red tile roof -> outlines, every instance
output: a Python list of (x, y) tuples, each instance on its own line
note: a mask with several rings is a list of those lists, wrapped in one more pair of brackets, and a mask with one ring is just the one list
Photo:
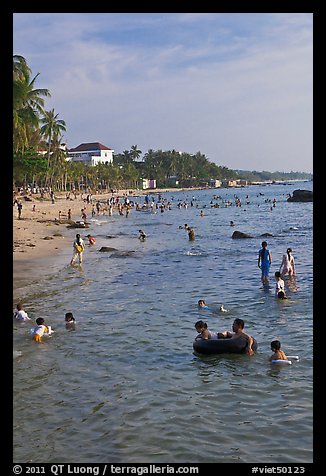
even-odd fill
[(84, 151), (103, 150), (113, 150), (109, 148), (98, 142), (94, 142), (92, 143), (83, 143), (76, 147), (77, 148), (68, 149), (68, 152), (77, 152)]

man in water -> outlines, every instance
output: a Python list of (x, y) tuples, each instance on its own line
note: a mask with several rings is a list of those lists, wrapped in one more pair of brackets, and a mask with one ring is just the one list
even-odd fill
[(246, 353), (249, 355), (253, 355), (254, 351), (252, 350), (253, 338), (247, 334), (243, 331), (244, 327), (244, 322), (241, 318), (236, 318), (233, 323), (232, 327), (233, 331), (233, 333), (226, 331), (219, 333), (218, 334), (218, 338), (244, 339), (247, 341), (247, 348)]

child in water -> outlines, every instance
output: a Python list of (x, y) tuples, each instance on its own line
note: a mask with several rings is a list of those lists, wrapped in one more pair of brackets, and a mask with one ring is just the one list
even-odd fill
[(146, 237), (147, 236), (143, 230), (139, 230), (139, 234), (138, 239), (139, 237), (140, 241), (145, 241)]
[(87, 237), (90, 245), (94, 245), (96, 242), (94, 237), (89, 234), (88, 233)]
[(32, 331), (32, 333), (36, 342), (42, 342), (42, 338), (45, 333), (51, 334), (51, 327), (45, 325), (45, 322), (43, 318), (37, 318), (36, 321), (37, 327), (35, 327)]
[(19, 304), (18, 302), (17, 307), (14, 313), (14, 317), (19, 320), (24, 321), (31, 320), (26, 312), (24, 311), (23, 306), (20, 302)]
[(275, 340), (271, 342), (271, 349), (274, 353), (272, 355), (269, 359), (270, 361), (275, 360), (287, 360), (287, 356), (285, 354), (281, 349), (280, 351), (281, 345), (281, 344), (279, 340)]
[(276, 281), (275, 292), (275, 296), (279, 298), (280, 299), (285, 299), (287, 298), (285, 294), (285, 285), (283, 280), (279, 271), (276, 271), (275, 274)]
[(66, 327), (68, 328), (73, 327), (76, 321), (74, 317), (72, 312), (67, 312), (65, 315), (65, 319)]
[(207, 309), (209, 307), (205, 304), (207, 303), (202, 299), (201, 299), (199, 300), (198, 301), (198, 307), (201, 308)]
[(200, 337), (206, 340), (211, 339), (217, 339), (218, 337), (217, 333), (212, 331), (209, 331), (208, 328), (207, 323), (205, 323), (201, 320), (196, 322), (195, 327), (196, 331), (201, 335)]

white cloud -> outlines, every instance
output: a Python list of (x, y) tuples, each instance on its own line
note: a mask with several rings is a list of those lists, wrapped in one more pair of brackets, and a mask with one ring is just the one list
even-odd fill
[[(17, 19), (14, 40), (15, 53), (25, 56), (33, 71), (40, 72), (37, 87), (48, 87), (53, 97), (47, 101), (47, 109), (54, 108), (67, 123), (67, 140), (71, 147), (86, 141), (100, 141), (119, 152), (136, 143), (144, 153), (149, 149), (175, 149), (193, 153), (199, 150), (218, 163), (229, 167), (262, 170), (299, 170), (312, 171), (312, 34), (308, 16), (275, 14), (268, 17), (269, 23), (250, 37), (247, 30), (231, 29), (232, 18), (215, 33), (214, 27), (206, 37), (187, 40), (189, 32), (178, 30), (173, 41), (173, 24), (212, 24), (222, 22), (221, 14), (187, 14), (138, 17), (137, 29), (142, 21), (148, 29), (153, 21), (172, 30), (167, 32), (168, 41), (162, 44), (146, 32), (147, 42), (132, 33), (130, 40), (119, 32), (119, 19), (112, 14), (107, 17), (74, 15), (53, 17), (44, 14), (39, 22), (21, 13)], [(119, 41), (107, 40), (107, 30), (119, 34)], [(124, 27), (132, 32), (133, 18), (127, 15)], [(241, 25), (241, 13), (235, 20)]]

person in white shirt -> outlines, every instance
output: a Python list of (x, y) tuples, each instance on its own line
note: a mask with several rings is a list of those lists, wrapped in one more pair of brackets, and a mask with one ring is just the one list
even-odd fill
[(18, 303), (17, 306), (17, 308), (14, 313), (14, 317), (19, 320), (24, 321), (31, 320), (28, 315), (23, 309), (23, 305), (20, 303)]
[(285, 291), (285, 286), (284, 281), (281, 277), (281, 275), (279, 271), (276, 271), (275, 274), (276, 281), (275, 292), (275, 296), (281, 299), (285, 299), (286, 298)]
[(34, 336), (34, 340), (37, 342), (42, 342), (42, 338), (46, 333), (46, 335), (50, 335), (53, 332), (50, 326), (46, 326), (43, 318), (37, 318), (36, 321), (37, 326), (32, 330), (32, 335)]
[(79, 264), (82, 264), (83, 257), (83, 253), (85, 249), (85, 245), (84, 242), (80, 236), (80, 234), (76, 234), (76, 238), (74, 242), (73, 243), (73, 251), (74, 253), (72, 258), (70, 262), (70, 265), (73, 265), (77, 258), (79, 259)]

